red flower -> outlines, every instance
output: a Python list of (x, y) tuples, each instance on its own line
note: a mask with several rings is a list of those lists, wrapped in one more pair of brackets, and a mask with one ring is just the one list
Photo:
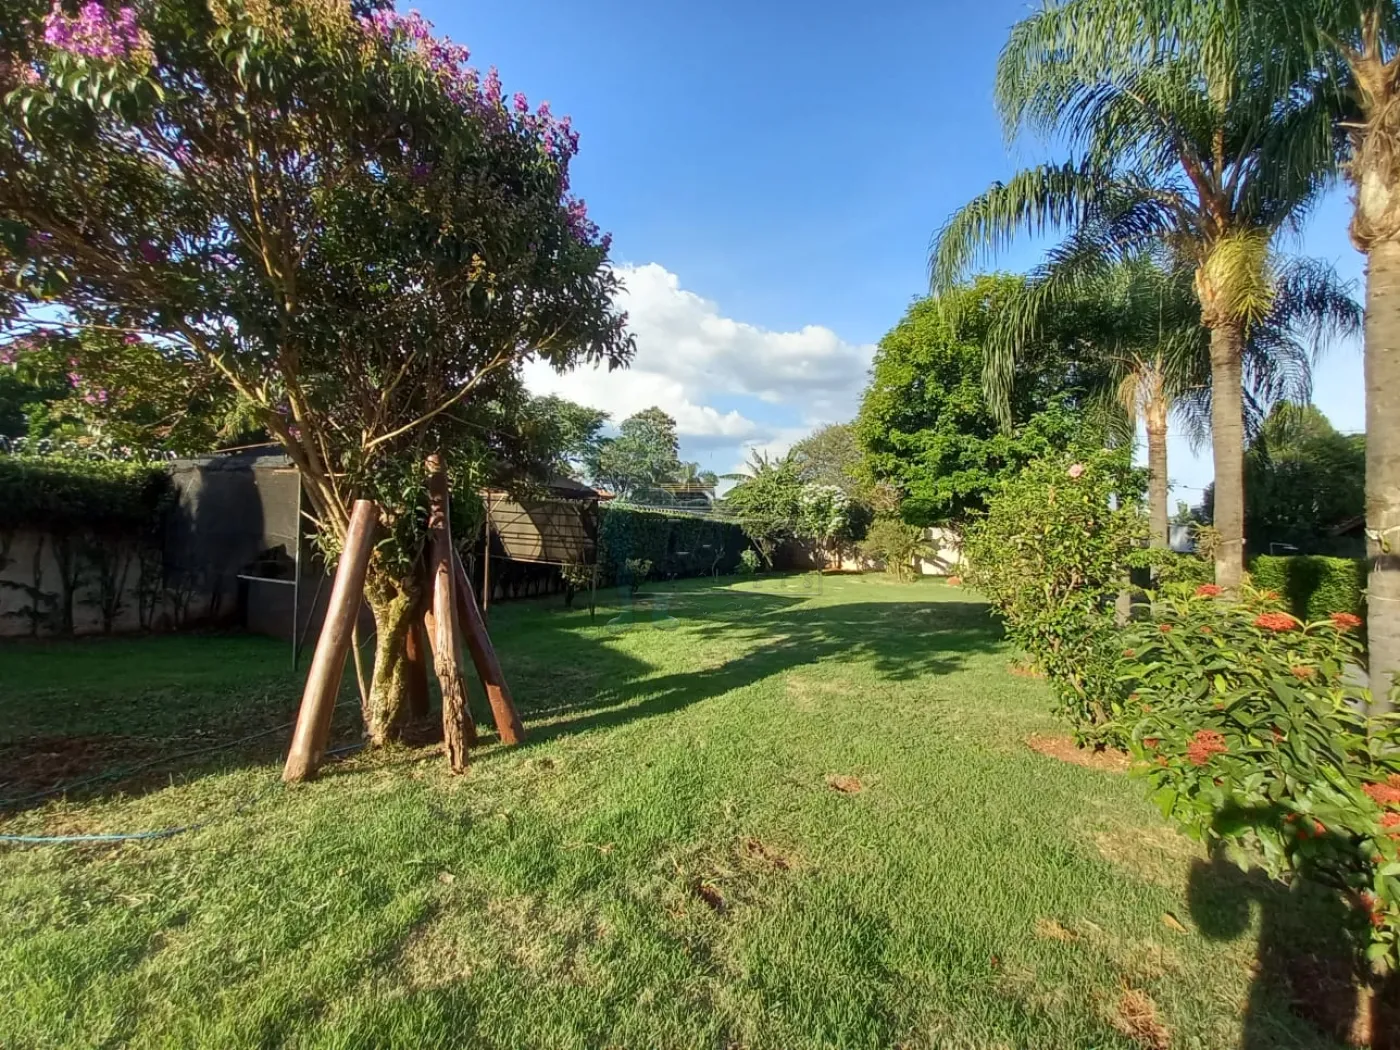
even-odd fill
[(1209, 625), (1201, 626), (1201, 633), (1205, 635), (1213, 635), (1213, 629)]
[(1400, 786), (1388, 784), (1369, 783), (1362, 786), (1362, 790), (1378, 804), (1382, 806), (1400, 805)]
[(1123, 650), (1123, 658), (1131, 658), (1135, 657), (1135, 649), (1130, 648)]
[(1314, 669), (1310, 667), (1301, 665), (1297, 665), (1290, 668), (1290, 673), (1296, 678), (1302, 681), (1310, 680), (1313, 677)]
[(1272, 736), (1276, 742), (1281, 742), (1285, 739), (1285, 735), (1277, 726), (1273, 726), (1271, 729)]
[(960, 576), (951, 576), (946, 579), (947, 586), (958, 587), (962, 586), (963, 581)]
[(1196, 732), (1187, 748), (1186, 757), (1193, 764), (1197, 766), (1204, 766), (1216, 754), (1223, 754), (1229, 751), (1222, 734), (1217, 731), (1203, 729)]
[(1222, 588), (1215, 584), (1202, 584), (1195, 592), (1196, 597), (1205, 598), (1212, 598), (1220, 596), (1223, 592)]
[(1387, 828), (1393, 828), (1400, 824), (1400, 813), (1390, 812), (1383, 814), (1380, 822), (1382, 827)]
[(1279, 593), (1273, 590), (1264, 590), (1259, 593), (1260, 598), (1266, 601), (1277, 601), (1281, 599)]
[(1353, 614), (1342, 612), (1332, 614), (1331, 619), (1334, 625), (1340, 630), (1346, 631), (1360, 627), (1362, 623), (1361, 619)]
[(1385, 914), (1381, 911), (1373, 911), (1370, 916), (1371, 925), (1376, 928), (1380, 928), (1384, 926), (1385, 922)]
[(1280, 632), (1292, 630), (1297, 625), (1297, 621), (1289, 614), (1281, 613), (1262, 613), (1255, 619), (1254, 626), (1276, 632)]
[(1163, 624), (1159, 625), (1159, 630), (1163, 633), (1170, 633), (1173, 629), (1172, 624)]
[(1314, 820), (1314, 832), (1319, 837), (1327, 833), (1327, 829), (1326, 827), (1320, 820)]
[(1142, 742), (1145, 748), (1150, 749), (1156, 749), (1160, 743), (1160, 738), (1150, 737), (1152, 738), (1144, 738)]

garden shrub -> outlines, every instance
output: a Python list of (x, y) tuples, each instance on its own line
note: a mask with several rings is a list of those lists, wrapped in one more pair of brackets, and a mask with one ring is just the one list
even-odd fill
[(1291, 872), (1346, 892), (1357, 907), (1358, 923), (1370, 931), (1370, 962), (1382, 969), (1396, 965), (1400, 904), (1400, 720), (1366, 717), (1364, 691), (1347, 683), (1347, 668), (1360, 660), (1360, 619), (1347, 611), (1310, 623), (1298, 620), (1269, 595), (1248, 591), (1243, 602), (1226, 601), (1215, 586), (1205, 585), (1191, 598), (1158, 601), (1151, 622), (1138, 623), (1128, 635), (1120, 674), (1140, 709), (1130, 735), (1139, 770), (1152, 782), (1161, 811), (1199, 839), (1242, 842), (1260, 851), (1273, 874)]
[(733, 573), (737, 569), (742, 551), (749, 545), (739, 525), (690, 515), (674, 514), (610, 505), (600, 509), (598, 562), (600, 571), (600, 585), (611, 586), (621, 583), (626, 579), (625, 565), (629, 559), (649, 562), (655, 575), (667, 579)]
[(1115, 673), (1121, 647), (1114, 602), (1127, 583), (1130, 561), (1146, 530), (1141, 508), (1142, 479), (1121, 452), (1091, 451), (1079, 457), (1053, 458), (1034, 463), (1008, 482), (990, 499), (987, 514), (968, 530), (963, 549), (969, 564), (968, 581), (981, 591), (1004, 620), (1008, 634), (1048, 678), (1056, 694), (1058, 710), (1071, 723), (1081, 744), (1116, 744), (1122, 741), (1123, 692)]
[(0, 533), (28, 527), (55, 533), (110, 533), (145, 534), (155, 530), (174, 498), (173, 483), (163, 468), (129, 462), (41, 457), (0, 456)]
[(1251, 561), (1250, 570), (1253, 585), (1263, 590), (1271, 590), (1282, 596), (1292, 614), (1302, 620), (1319, 620), (1339, 611), (1365, 617), (1365, 591), (1369, 566), (1367, 560), (1316, 556), (1260, 556)]
[(1155, 584), (1159, 589), (1174, 588), (1186, 591), (1193, 591), (1200, 586), (1214, 583), (1214, 563), (1197, 554), (1183, 553), (1157, 548), (1147, 548), (1136, 553), (1131, 561), (1134, 566), (1149, 569)]
[(755, 548), (747, 548), (741, 554), (738, 569), (741, 574), (752, 575), (758, 572), (761, 564), (761, 556)]
[(884, 571), (903, 581), (914, 576), (914, 564), (917, 559), (931, 557), (934, 551), (926, 538), (924, 529), (907, 524), (897, 518), (885, 517), (876, 520), (869, 529), (865, 538), (859, 545), (860, 552), (866, 557), (883, 563)]

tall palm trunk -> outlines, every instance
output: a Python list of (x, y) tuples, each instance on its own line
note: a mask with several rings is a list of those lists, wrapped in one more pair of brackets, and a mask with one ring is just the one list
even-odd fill
[(1145, 414), (1148, 443), (1149, 506), (1150, 543), (1153, 548), (1166, 549), (1170, 547), (1170, 535), (1168, 501), (1169, 496), (1167, 435), (1168, 431), (1168, 408), (1164, 398), (1156, 396), (1147, 404)]
[(1368, 633), (1373, 710), (1389, 711), (1393, 678), (1400, 670), (1400, 241), (1388, 238), (1374, 242), (1369, 253), (1365, 338), (1367, 530), (1372, 539), (1367, 542), (1371, 563), (1368, 591), (1369, 620)]
[(1212, 434), (1215, 481), (1214, 526), (1219, 536), (1216, 557), (1216, 583), (1228, 591), (1237, 592), (1242, 583), (1244, 568), (1245, 441), (1243, 415), (1242, 364), (1244, 329), (1242, 320), (1225, 319), (1209, 325), (1212, 381)]
[(1350, 230), (1353, 244), (1368, 257), (1365, 329), (1366, 443), (1366, 520), (1370, 569), (1368, 589), (1368, 643), (1373, 711), (1390, 711), (1392, 683), (1400, 670), (1400, 158), (1400, 93), (1395, 80), (1394, 58), (1388, 60), (1383, 45), (1383, 5), (1376, 4), (1364, 14), (1360, 53), (1348, 58), (1358, 86), (1364, 124), (1353, 130), (1354, 155), (1348, 169), (1355, 207)]

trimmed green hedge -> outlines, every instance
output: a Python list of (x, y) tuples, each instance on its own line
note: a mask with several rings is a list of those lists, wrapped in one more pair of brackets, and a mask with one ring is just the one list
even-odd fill
[(1367, 584), (1368, 564), (1366, 559), (1337, 558), (1320, 556), (1260, 556), (1251, 562), (1250, 571), (1254, 585), (1259, 588), (1278, 592), (1289, 604), (1291, 612), (1300, 619), (1307, 621), (1321, 620), (1338, 611), (1365, 616), (1365, 589)]
[(163, 468), (123, 462), (39, 457), (0, 456), (0, 532), (30, 527), (56, 533), (83, 532), (140, 532), (154, 529), (173, 500), (174, 491), (170, 476)]
[(601, 584), (610, 586), (621, 582), (626, 575), (624, 567), (628, 559), (651, 562), (651, 576), (663, 579), (733, 573), (739, 564), (741, 552), (751, 546), (738, 525), (687, 515), (675, 515), (606, 504), (600, 511), (599, 563)]

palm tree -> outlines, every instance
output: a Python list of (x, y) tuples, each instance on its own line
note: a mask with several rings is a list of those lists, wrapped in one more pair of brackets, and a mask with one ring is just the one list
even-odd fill
[(1035, 28), (1026, 30), (1019, 51), (1032, 59), (1016, 76), (1030, 77), (1034, 66), (1055, 62), (1055, 54), (1066, 50), (1117, 73), (1169, 55), (1196, 54), (1205, 69), (1248, 69), (1281, 100), (1308, 94), (1331, 106), (1338, 133), (1331, 144), (1345, 162), (1338, 170), (1335, 157), (1315, 157), (1318, 175), (1345, 174), (1353, 190), (1352, 243), (1367, 257), (1365, 329), (1366, 364), (1367, 520), (1371, 556), (1368, 631), (1373, 703), (1386, 710), (1395, 670), (1400, 669), (1400, 386), (1400, 12), (1393, 0), (1069, 0), (1044, 9)]
[[(1169, 546), (1168, 428), (1173, 415), (1194, 445), (1204, 444), (1210, 432), (1210, 337), (1200, 322), (1192, 275), (1145, 254), (1113, 263), (1096, 255), (1080, 256), (1072, 242), (1031, 275), (1021, 294), (1009, 302), (988, 335), (984, 388), (993, 413), (1007, 426), (1016, 367), (1047, 330), (1075, 349), (1090, 411), (1111, 440), (1133, 442), (1140, 421), (1147, 434), (1150, 534), (1153, 547)], [(1269, 313), (1250, 330), (1243, 353), (1245, 430), (1255, 431), (1278, 402), (1305, 403), (1310, 397), (1313, 348), (1300, 338), (1300, 329), (1323, 327), (1342, 332), (1359, 330), (1359, 309), (1327, 269), (1295, 262), (1281, 271)]]
[(1268, 88), (1256, 66), (1206, 60), (1184, 48), (1120, 67), (1104, 62), (1101, 45), (1086, 44), (1075, 27), (1077, 14), (1099, 2), (1126, 4), (1131, 0), (1049, 0), (1041, 10), (1015, 27), (999, 63), (996, 99), (1009, 133), (1033, 130), (1065, 137), (1077, 159), (1064, 165), (1032, 168), (994, 186), (952, 216), (936, 237), (931, 255), (932, 283), (937, 290), (954, 284), (978, 256), (1003, 244), (1017, 232), (1075, 231), (1077, 254), (1118, 258), (1164, 249), (1192, 271), (1202, 324), (1208, 329), (1212, 393), (1212, 433), (1217, 495), (1216, 526), (1222, 536), (1215, 571), (1222, 586), (1238, 588), (1244, 570), (1244, 357), (1250, 329), (1269, 313), (1275, 289), (1272, 244), (1277, 233), (1295, 227), (1326, 182), (1335, 153), (1329, 107), (1323, 91), (1300, 89), (1282, 98)]

